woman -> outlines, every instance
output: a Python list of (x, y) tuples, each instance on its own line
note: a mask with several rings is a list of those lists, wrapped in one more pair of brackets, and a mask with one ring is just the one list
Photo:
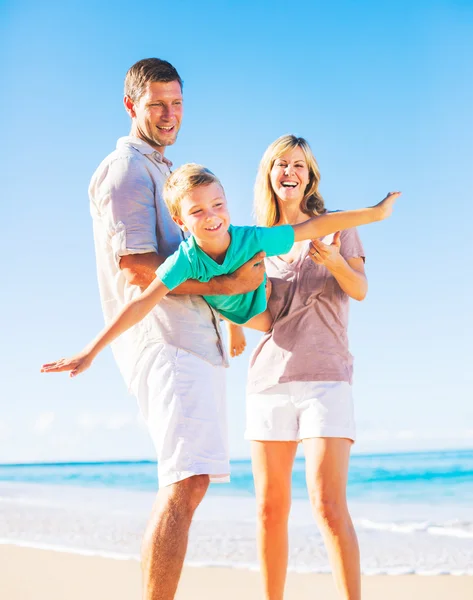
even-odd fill
[[(272, 284), (269, 308), (275, 320), (273, 329), (263, 336), (252, 357), (249, 371), (246, 438), (252, 440), (252, 461), (258, 508), (258, 543), (266, 600), (279, 600), (283, 598), (288, 556), (288, 521), (291, 499), (291, 474), (298, 443), (302, 440), (306, 459), (306, 479), (313, 512), (323, 536), (340, 596), (345, 600), (360, 600), (360, 572), (358, 543), (346, 502), (346, 490), (350, 449), (355, 439), (352, 392), (352, 357), (349, 352), (347, 334), (349, 297), (363, 301), (367, 291), (367, 282), (364, 271), (364, 251), (355, 229), (339, 232), (331, 239), (296, 243), (287, 255), (266, 259), (266, 269)], [(255, 188), (255, 211), (259, 225), (295, 224), (326, 211), (323, 200), (318, 190), (320, 175), (316, 161), (307, 142), (303, 138), (287, 135), (278, 139), (268, 147), (261, 161)]]

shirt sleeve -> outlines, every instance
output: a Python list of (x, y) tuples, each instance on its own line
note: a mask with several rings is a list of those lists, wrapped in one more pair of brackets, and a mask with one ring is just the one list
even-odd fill
[(166, 259), (158, 268), (156, 272), (156, 275), (167, 288), (171, 290), (178, 286), (186, 280), (193, 278), (193, 271), (191, 263), (188, 256), (184, 250), (184, 243), (183, 241), (176, 252)]
[(346, 261), (351, 258), (361, 258), (365, 261), (365, 254), (363, 246), (360, 237), (356, 228), (350, 228), (341, 232), (340, 243), (341, 241), (340, 253)]
[(275, 256), (289, 252), (294, 243), (295, 234), (292, 225), (280, 225), (282, 226), (268, 227), (259, 227), (257, 228), (259, 240), (262, 248), (266, 253), (267, 256)]
[(109, 212), (111, 241), (115, 259), (119, 264), (120, 257), (130, 254), (139, 254), (153, 252), (158, 253), (158, 243), (156, 231), (155, 185), (143, 162), (132, 156), (116, 159), (110, 164), (105, 183), (105, 192), (108, 197), (103, 204)]

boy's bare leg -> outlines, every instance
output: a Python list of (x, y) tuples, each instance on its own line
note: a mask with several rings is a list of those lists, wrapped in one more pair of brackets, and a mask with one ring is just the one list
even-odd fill
[(144, 537), (142, 547), (143, 600), (173, 600), (176, 592), (188, 544), (188, 534), (194, 512), (202, 500), (209, 486), (209, 475), (197, 475), (168, 486), (159, 490)]
[(273, 318), (269, 310), (267, 308), (265, 311), (259, 314), (252, 318), (248, 321), (243, 324), (243, 327), (249, 328), (265, 332), (269, 331), (272, 327), (273, 323)]

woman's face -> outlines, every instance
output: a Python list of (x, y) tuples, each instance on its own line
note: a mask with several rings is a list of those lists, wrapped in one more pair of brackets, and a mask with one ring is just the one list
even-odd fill
[(298, 146), (281, 155), (275, 160), (270, 173), (270, 179), (272, 188), (278, 199), (282, 202), (295, 202), (300, 203), (304, 196), (305, 191), (309, 182), (309, 169), (302, 149)]

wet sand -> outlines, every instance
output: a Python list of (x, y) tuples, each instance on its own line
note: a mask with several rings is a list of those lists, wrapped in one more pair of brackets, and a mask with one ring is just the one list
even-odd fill
[[(2, 598), (10, 600), (80, 600), (141, 600), (140, 577), (140, 563), (134, 560), (123, 560), (9, 545), (1, 545), (0, 550), (0, 575)], [(389, 576), (363, 576), (363, 600), (417, 600), (422, 597), (431, 600), (471, 600), (473, 596), (473, 576), (438, 575), (434, 576), (406, 575)], [(181, 600), (201, 599), (210, 600), (257, 600), (261, 600), (259, 573), (242, 569), (231, 569), (216, 567), (185, 567), (176, 599)], [(338, 600), (330, 575), (289, 573), (286, 594), (288, 600), (312, 600), (319, 598), (326, 600)]]

